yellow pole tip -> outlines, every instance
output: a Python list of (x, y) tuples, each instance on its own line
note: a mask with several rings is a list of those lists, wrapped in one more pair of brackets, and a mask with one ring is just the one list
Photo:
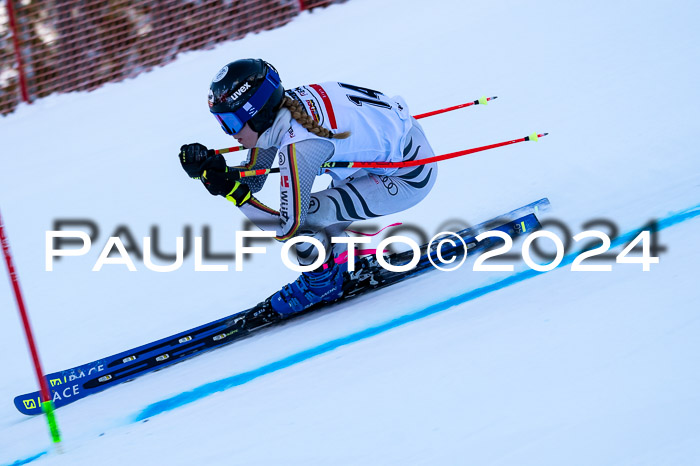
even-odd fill
[(478, 99), (479, 104), (483, 105), (487, 105), (488, 104), (488, 100), (487, 97), (484, 96)]
[(529, 140), (534, 141), (538, 141), (538, 134), (537, 132), (534, 132), (529, 136)]

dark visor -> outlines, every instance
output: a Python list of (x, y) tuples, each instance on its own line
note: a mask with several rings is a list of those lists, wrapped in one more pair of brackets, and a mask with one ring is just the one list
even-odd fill
[(275, 91), (281, 84), (279, 76), (275, 70), (270, 67), (263, 82), (258, 89), (249, 100), (240, 108), (234, 112), (218, 113), (212, 112), (224, 131), (230, 135), (238, 133), (249, 120), (259, 112)]

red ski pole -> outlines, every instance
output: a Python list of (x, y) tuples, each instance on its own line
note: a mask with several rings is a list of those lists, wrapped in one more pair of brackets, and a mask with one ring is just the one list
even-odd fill
[[(344, 161), (323, 163), (320, 168), (397, 168), (423, 165), (492, 149), (521, 142), (532, 141), (536, 141), (541, 137), (545, 136), (549, 133), (539, 133), (535, 132), (528, 136), (521, 138), (464, 150), (436, 156), (423, 159), (403, 162), (348, 162)], [(264, 169), (241, 171), (238, 172), (238, 178), (266, 175), (270, 173), (279, 173), (279, 167), (268, 169)]]
[(497, 99), (497, 95), (493, 97), (481, 97), (480, 99), (470, 102), (454, 106), (425, 113), (413, 116), (416, 119), (420, 119), (431, 116), (452, 111), (462, 108), (467, 107), (474, 105), (487, 105), (487, 102)]
[(240, 151), (246, 149), (242, 146), (234, 146), (236, 147), (232, 147), (226, 148), (213, 150), (211, 149), (210, 148), (208, 152), (209, 156), (227, 153)]
[[(497, 95), (492, 97), (482, 97), (474, 101), (454, 106), (428, 112), (414, 116), (415, 119), (420, 119), (443, 113), (444, 113), (475, 105), (486, 105), (490, 101), (497, 99)], [(245, 150), (244, 146), (237, 146), (214, 150), (210, 150), (210, 155), (215, 155)]]
[(57, 444), (61, 442), (60, 434), (55, 417), (53, 404), (47, 382), (43, 374), (38, 352), (21, 291), (18, 276), (15, 270), (11, 254), (10, 253), (9, 245), (1, 215), (0, 216), (0, 240), (17, 304), (25, 332), (26, 337), (31, 354), (36, 374), (40, 387), (42, 403), (42, 409), (46, 413), (48, 425), (53, 442)]
[(539, 134), (535, 132), (528, 136), (521, 138), (478, 147), (422, 159), (404, 162), (328, 162), (322, 165), (322, 168), (342, 167), (363, 168), (396, 168), (423, 165), (475, 153), (517, 143), (529, 141), (536, 141), (541, 137), (548, 135), (548, 133)]

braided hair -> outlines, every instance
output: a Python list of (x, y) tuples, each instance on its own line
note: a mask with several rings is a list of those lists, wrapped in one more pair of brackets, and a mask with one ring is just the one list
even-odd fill
[(345, 139), (352, 135), (350, 131), (335, 133), (319, 125), (317, 121), (309, 115), (306, 112), (301, 103), (292, 98), (285, 96), (282, 102), (282, 107), (289, 109), (293, 118), (303, 127), (313, 134), (322, 137), (330, 139)]

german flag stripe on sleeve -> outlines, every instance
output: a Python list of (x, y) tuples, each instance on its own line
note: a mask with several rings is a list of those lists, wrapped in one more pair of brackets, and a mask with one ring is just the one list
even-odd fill
[(281, 241), (284, 241), (294, 236), (300, 225), (301, 215), (301, 197), (297, 162), (296, 145), (291, 143), (287, 148), (288, 161), (290, 169), (290, 181), (292, 189), (290, 203), (293, 203), (294, 211), (294, 222), (287, 234), (276, 238)]
[(256, 208), (272, 215), (278, 216), (279, 212), (267, 206), (259, 201), (254, 197), (251, 197), (251, 198), (248, 203)]
[(249, 169), (254, 167), (257, 161), (258, 156), (259, 152), (260, 149), (256, 147), (256, 148), (251, 149), (250, 154), (250, 161), (244, 167)]

